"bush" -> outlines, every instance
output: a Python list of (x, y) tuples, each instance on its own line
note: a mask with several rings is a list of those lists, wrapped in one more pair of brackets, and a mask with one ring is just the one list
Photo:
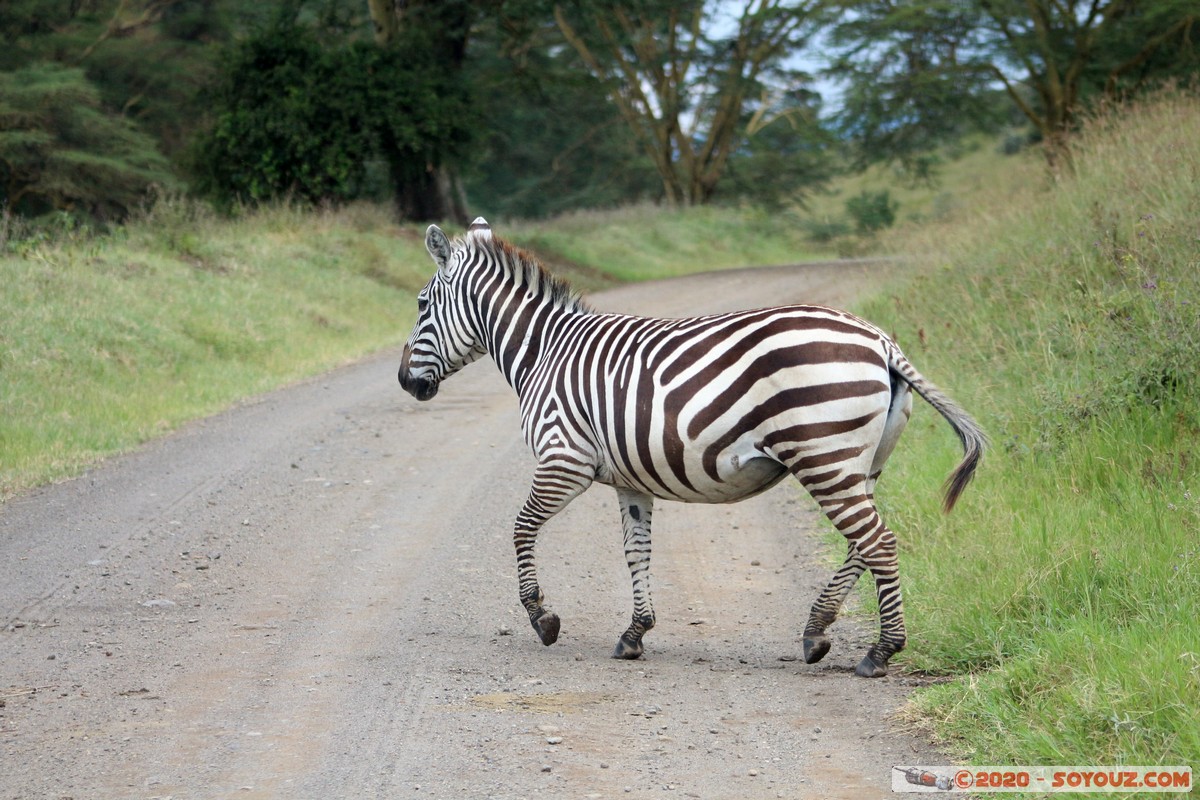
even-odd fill
[(803, 226), (809, 239), (815, 243), (824, 244), (847, 235), (852, 231), (848, 222), (841, 218), (833, 218), (823, 217), (821, 218), (811, 218), (804, 221)]
[(380, 185), (369, 168), (385, 162), (391, 184), (398, 186), (453, 156), (466, 140), (469, 122), (464, 95), (437, 66), (427, 47), (417, 39), (387, 49), (364, 43), (334, 47), (320, 41), (314, 31), (285, 20), (240, 45), (231, 57), (214, 98), (216, 121), (211, 131), (200, 138), (192, 161), (199, 191), (225, 204), (240, 201), (257, 202), (287, 196), (310, 203), (337, 202), (370, 197)]
[(845, 205), (848, 215), (854, 220), (857, 232), (861, 234), (870, 234), (893, 225), (899, 204), (891, 199), (887, 189), (874, 192), (864, 190), (858, 195), (847, 200)]

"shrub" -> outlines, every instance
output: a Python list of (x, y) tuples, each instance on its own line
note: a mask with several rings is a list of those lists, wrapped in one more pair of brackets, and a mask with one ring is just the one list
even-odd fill
[(858, 195), (847, 200), (845, 205), (847, 213), (854, 220), (858, 234), (869, 234), (894, 225), (896, 212), (899, 204), (891, 199), (889, 191), (887, 189), (874, 192), (864, 190)]
[(310, 203), (341, 202), (370, 196), (381, 185), (371, 169), (385, 162), (391, 183), (398, 186), (451, 157), (466, 140), (469, 121), (464, 93), (437, 66), (427, 47), (417, 39), (386, 49), (362, 42), (344, 46), (329, 46), (303, 25), (285, 21), (242, 43), (232, 54), (214, 98), (217, 122), (199, 141), (192, 161), (199, 191), (227, 205), (238, 200), (256, 202), (287, 196)]

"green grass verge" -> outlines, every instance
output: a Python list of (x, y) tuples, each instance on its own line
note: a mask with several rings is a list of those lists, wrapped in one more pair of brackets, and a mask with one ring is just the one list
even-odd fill
[(897, 661), (910, 669), (963, 677), (918, 694), (912, 717), (931, 723), (965, 762), (979, 764), (1200, 764), (1200, 367), (1200, 137), (1200, 99), (1174, 93), (1090, 124), (1077, 145), (1077, 173), (1051, 189), (1035, 164), (1023, 177), (1028, 187), (1022, 200), (911, 233), (893, 244), (908, 253), (933, 253), (915, 276), (859, 309), (898, 337), (917, 366), (971, 410), (990, 432), (995, 445), (952, 516), (940, 515), (936, 488), (960, 455), (947, 426), (926, 408), (920, 408), (878, 488), (883, 514), (900, 537), (911, 646)]
[[(788, 212), (773, 213), (751, 208), (704, 207), (670, 210), (649, 206), (635, 206), (606, 212), (590, 211), (564, 215), (546, 223), (521, 223), (493, 226), (501, 234), (542, 255), (551, 265), (585, 266), (621, 281), (640, 281), (736, 267), (779, 265), (831, 258), (831, 250), (823, 250), (809, 241), (796, 216)], [(587, 275), (577, 275), (576, 281), (586, 288)]]
[(276, 207), (232, 221), (216, 219), (190, 204), (163, 202), (143, 219), (107, 236), (24, 244), (0, 257), (0, 409), (0, 500), (40, 483), (75, 474), (102, 456), (126, 450), (187, 420), (215, 412), (237, 400), (326, 369), (374, 349), (403, 340), (413, 319), (412, 294), (424, 282), (427, 257), (418, 237), (392, 227), (380, 211), (364, 208), (321, 214)]

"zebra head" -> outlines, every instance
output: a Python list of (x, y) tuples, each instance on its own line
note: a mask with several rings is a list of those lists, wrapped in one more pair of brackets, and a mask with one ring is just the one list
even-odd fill
[(484, 218), (477, 218), (471, 225), (465, 238), (451, 242), (443, 231), (434, 224), (426, 232), (426, 247), (438, 268), (435, 275), (417, 296), (418, 318), (403, 351), (398, 377), (402, 388), (422, 402), (436, 396), (441, 381), (487, 353), (471, 320), (470, 305), (465, 285), (468, 264), (474, 262), (480, 254), (477, 244), (491, 238), (491, 230)]

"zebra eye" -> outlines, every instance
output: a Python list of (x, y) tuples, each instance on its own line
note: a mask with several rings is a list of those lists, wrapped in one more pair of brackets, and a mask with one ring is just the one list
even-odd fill
[(422, 297), (418, 297), (417, 302), (418, 312), (423, 313), (427, 309), (429, 302), (427, 298)]

